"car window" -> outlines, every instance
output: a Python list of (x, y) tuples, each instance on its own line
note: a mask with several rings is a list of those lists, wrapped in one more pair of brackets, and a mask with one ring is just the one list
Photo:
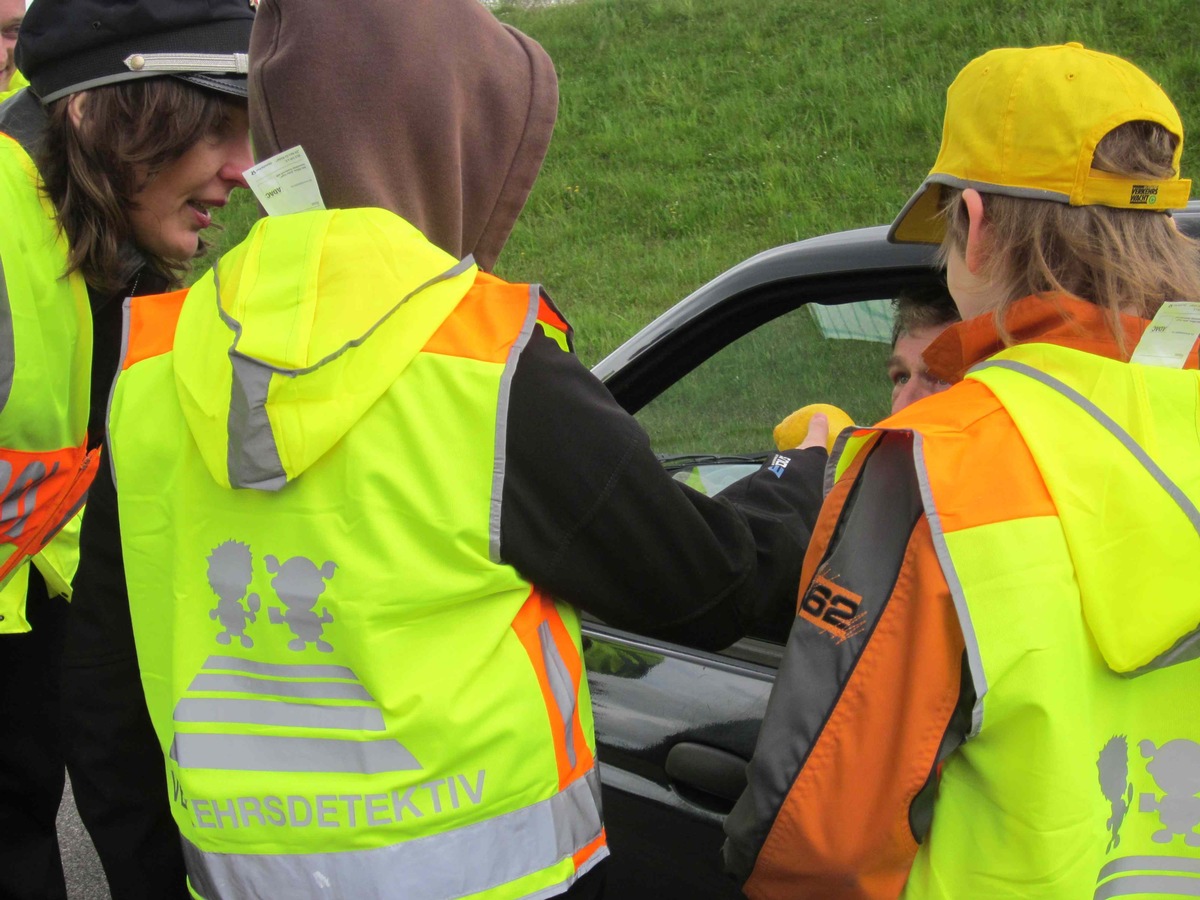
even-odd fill
[[(758, 469), (775, 450), (772, 432), (776, 424), (799, 407), (816, 402), (831, 403), (845, 410), (857, 424), (874, 424), (890, 412), (891, 387), (885, 363), (890, 355), (891, 300), (881, 299), (833, 305), (803, 304), (730, 343), (643, 407), (636, 416), (651, 437), (652, 447), (675, 478), (711, 496)], [(725, 655), (768, 666), (778, 664), (778, 645), (753, 634), (724, 651)]]
[(720, 350), (641, 409), (636, 416), (650, 436), (654, 449), (677, 477), (712, 495), (751, 469), (774, 449), (773, 427), (796, 408), (815, 402), (831, 403), (845, 410), (856, 423), (873, 424), (889, 413), (891, 388), (885, 366), (890, 353), (890, 308), (887, 299), (828, 306), (805, 304), (768, 322)]

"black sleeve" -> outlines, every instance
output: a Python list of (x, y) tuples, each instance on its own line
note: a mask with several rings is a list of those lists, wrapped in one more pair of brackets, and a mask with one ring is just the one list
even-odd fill
[[(116, 491), (112, 476), (112, 465), (107, 446), (106, 425), (108, 398), (119, 368), (123, 329), (123, 291), (113, 295), (101, 295), (88, 288), (93, 321), (93, 345), (90, 408), (88, 431), (89, 446), (105, 444), (95, 479), (89, 491), (81, 525), (79, 565), (73, 581), (72, 612), (68, 625), (66, 654), (70, 663), (89, 664), (102, 661), (136, 660), (123, 561)], [(167, 284), (158, 276), (146, 274), (139, 278), (140, 294), (164, 290)]]
[(516, 364), (510, 395), (500, 535), (501, 556), (527, 579), (612, 625), (700, 647), (721, 648), (752, 631), (782, 639), (794, 617), (800, 567), (821, 503), (825, 451), (821, 448), (779, 454), (788, 460), (785, 467), (767, 465), (711, 499), (672, 479), (652, 452), (647, 434), (582, 364), (537, 330)]
[[(105, 445), (95, 479), (89, 491), (81, 525), (79, 566), (73, 581), (72, 614), (68, 628), (67, 655), (71, 663), (116, 659), (136, 659), (124, 572), (116, 494), (108, 450)], [(106, 444), (106, 420), (108, 397), (118, 369), (123, 326), (122, 304), (117, 297), (101, 296), (89, 289), (93, 318), (93, 347), (88, 446)]]

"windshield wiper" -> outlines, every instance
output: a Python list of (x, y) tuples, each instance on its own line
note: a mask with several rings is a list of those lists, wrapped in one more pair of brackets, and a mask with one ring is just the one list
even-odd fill
[(731, 464), (743, 463), (748, 464), (760, 464), (773, 455), (767, 452), (747, 455), (701, 454), (681, 454), (677, 455), (661, 454), (656, 454), (659, 461), (665, 466), (677, 466)]

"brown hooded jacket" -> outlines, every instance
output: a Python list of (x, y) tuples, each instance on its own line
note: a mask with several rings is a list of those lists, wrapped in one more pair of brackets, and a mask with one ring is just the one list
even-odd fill
[(385, 207), (409, 221), (446, 252), (460, 258), (472, 253), (479, 267), (490, 272), (530, 192), (549, 144), (557, 112), (557, 81), (551, 59), (537, 42), (499, 21), (477, 0), (355, 0), (349, 4), (318, 0), (262, 0), (251, 40), (250, 111), (255, 155), (261, 160), (300, 143), (313, 166), (327, 208)]

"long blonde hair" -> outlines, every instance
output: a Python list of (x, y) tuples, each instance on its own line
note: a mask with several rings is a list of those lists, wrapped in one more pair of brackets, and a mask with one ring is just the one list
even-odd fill
[[(995, 311), (997, 325), (1006, 343), (1010, 338), (1002, 323), (1009, 304), (1025, 296), (1045, 292), (1065, 292), (1103, 307), (1115, 337), (1124, 349), (1124, 333), (1119, 324), (1119, 313), (1151, 318), (1163, 302), (1200, 299), (1200, 244), (1180, 233), (1167, 213), (1096, 206), (1072, 206), (1057, 202), (983, 193), (990, 245), (984, 276), (1006, 286), (1006, 299)], [(1171, 162), (1178, 139), (1156, 123), (1137, 121), (1118, 126), (1100, 141), (1093, 160), (1093, 168), (1134, 178), (1162, 179), (1176, 174)], [(940, 250), (943, 264), (951, 252), (963, 252), (969, 223), (961, 190), (942, 187), (941, 205), (947, 231)]]

